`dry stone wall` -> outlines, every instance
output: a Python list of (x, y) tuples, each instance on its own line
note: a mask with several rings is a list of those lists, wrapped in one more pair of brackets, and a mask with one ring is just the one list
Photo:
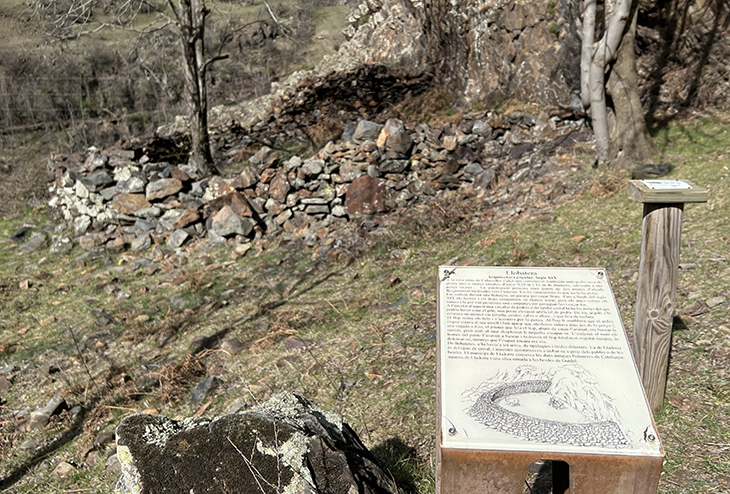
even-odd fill
[[(295, 156), (284, 159), (268, 146), (261, 146), (238, 176), (199, 178), (187, 165), (164, 162), (150, 162), (143, 149), (130, 150), (90, 148), (85, 156), (56, 157), (49, 162), (52, 179), (50, 207), (68, 224), (81, 247), (88, 250), (105, 249), (113, 254), (128, 249), (139, 252), (160, 243), (174, 249), (205, 239), (206, 245), (228, 242), (241, 245), (240, 250), (265, 235), (302, 236), (310, 246), (319, 243), (326, 233), (363, 218), (390, 211), (436, 196), (447, 189), (490, 189), (501, 176), (517, 182), (538, 171), (544, 159), (558, 147), (589, 138), (582, 121), (556, 108), (552, 117), (546, 111), (534, 116), (517, 111), (507, 115), (490, 111), (468, 114), (458, 122), (432, 127), (425, 124), (407, 125), (396, 119), (388, 119), (384, 125), (366, 120), (347, 126), (340, 141), (330, 143), (310, 158)], [(53, 239), (58, 251), (69, 250), (73, 244), (69, 234)]]

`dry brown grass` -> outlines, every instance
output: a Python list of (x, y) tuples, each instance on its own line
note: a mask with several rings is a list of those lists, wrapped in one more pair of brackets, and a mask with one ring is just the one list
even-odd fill
[(163, 403), (176, 403), (183, 399), (187, 392), (191, 384), (204, 375), (206, 370), (202, 360), (211, 352), (206, 351), (193, 355), (188, 355), (181, 363), (170, 363), (166, 365), (156, 374), (159, 380), (160, 386), (159, 392)]
[(18, 215), (27, 204), (38, 205), (45, 203), (47, 199), (47, 173), (45, 167), (45, 160), (39, 157), (37, 152), (29, 151), (30, 155), (25, 155), (23, 151), (10, 152), (0, 150), (0, 177), (0, 195), (3, 199), (0, 203), (0, 218), (8, 218)]
[(421, 94), (415, 96), (410, 93), (398, 104), (391, 111), (392, 115), (406, 122), (426, 122), (432, 125), (436, 125), (460, 119), (460, 115), (452, 109), (456, 102), (453, 96), (448, 94), (441, 87), (435, 87)]
[(322, 115), (315, 124), (310, 126), (305, 129), (307, 135), (313, 145), (313, 149), (316, 150), (322, 148), (328, 141), (337, 139), (341, 136), (345, 128), (345, 124), (338, 119), (327, 115)]

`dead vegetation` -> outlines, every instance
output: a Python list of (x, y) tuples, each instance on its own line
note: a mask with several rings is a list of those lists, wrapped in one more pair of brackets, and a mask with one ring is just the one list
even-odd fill
[(163, 405), (166, 404), (176, 403), (185, 397), (191, 385), (197, 381), (200, 377), (205, 375), (205, 367), (203, 360), (208, 353), (205, 351), (198, 354), (186, 356), (182, 362), (176, 363), (172, 362), (165, 365), (157, 372), (152, 373), (152, 377), (159, 380), (160, 390), (160, 394)]

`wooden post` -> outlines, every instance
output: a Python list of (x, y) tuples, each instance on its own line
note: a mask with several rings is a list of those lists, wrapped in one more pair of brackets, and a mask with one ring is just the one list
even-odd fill
[(684, 202), (707, 202), (707, 190), (684, 180), (630, 180), (626, 189), (630, 196), (643, 204), (642, 240), (632, 345), (633, 356), (652, 411), (657, 413), (662, 407), (665, 394), (678, 273)]

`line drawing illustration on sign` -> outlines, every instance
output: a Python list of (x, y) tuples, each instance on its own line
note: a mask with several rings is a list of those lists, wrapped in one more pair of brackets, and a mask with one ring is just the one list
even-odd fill
[(473, 388), (462, 391), (462, 399), (472, 404), (464, 411), (477, 422), (488, 428), (533, 442), (553, 444), (568, 444), (581, 447), (595, 447), (624, 448), (631, 446), (623, 427), (621, 417), (610, 396), (602, 392), (598, 381), (592, 373), (577, 363), (547, 368), (540, 368), (530, 365), (521, 365), (512, 372), (501, 370), (493, 377)]

